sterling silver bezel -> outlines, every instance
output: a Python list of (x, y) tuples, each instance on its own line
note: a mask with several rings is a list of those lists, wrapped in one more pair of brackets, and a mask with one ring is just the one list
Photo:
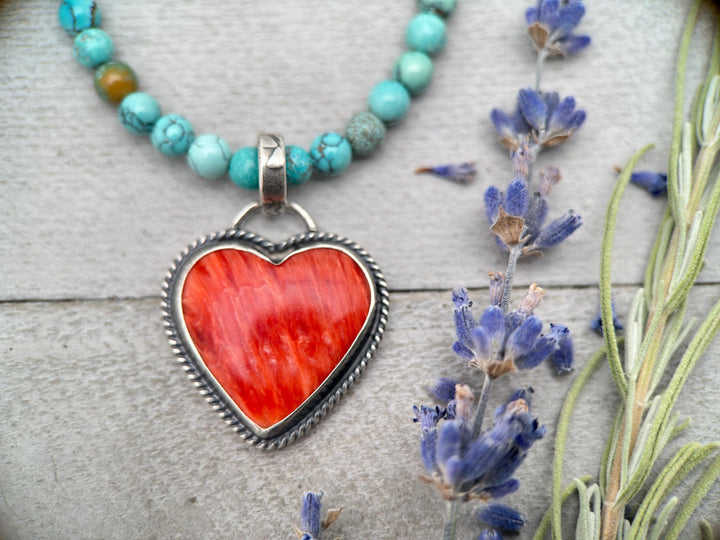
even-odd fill
[[(163, 320), (171, 347), (190, 379), (215, 410), (250, 444), (265, 449), (282, 448), (302, 435), (334, 406), (363, 371), (375, 352), (384, 332), (389, 308), (389, 296), (384, 276), (375, 262), (361, 246), (344, 237), (314, 230), (293, 236), (280, 243), (274, 243), (255, 233), (237, 227), (207, 236), (195, 242), (176, 258), (164, 281), (162, 297)], [(370, 310), (364, 326), (350, 350), (324, 382), (295, 412), (270, 428), (262, 429), (245, 416), (207, 369), (188, 334), (181, 309), (181, 292), (185, 277), (196, 261), (206, 254), (218, 249), (229, 248), (248, 250), (278, 265), (292, 254), (316, 247), (330, 247), (344, 252), (353, 258), (362, 268), (372, 292)]]

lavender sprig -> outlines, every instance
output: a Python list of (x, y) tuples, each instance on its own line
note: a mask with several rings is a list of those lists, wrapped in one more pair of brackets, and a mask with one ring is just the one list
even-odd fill
[[(568, 327), (561, 324), (546, 325), (533, 313), (545, 292), (533, 283), (516, 309), (511, 309), (513, 281), (518, 261), (522, 256), (541, 253), (561, 243), (583, 224), (581, 218), (571, 210), (549, 220), (548, 196), (561, 177), (557, 167), (548, 167), (536, 175), (533, 170), (538, 156), (541, 152), (564, 143), (583, 125), (586, 115), (572, 96), (560, 97), (559, 93), (539, 91), (540, 74), (544, 60), (550, 56), (566, 56), (589, 45), (589, 37), (573, 34), (585, 11), (582, 1), (572, 1), (561, 6), (558, 0), (542, 0), (525, 14), (528, 30), (538, 52), (535, 89), (526, 87), (518, 92), (515, 109), (511, 114), (494, 108), (490, 116), (501, 145), (509, 151), (512, 173), (506, 189), (489, 186), (484, 194), (485, 214), (499, 246), (509, 254), (505, 273), (490, 273), (489, 301), (481, 313), (474, 313), (467, 289), (457, 287), (452, 294), (454, 320), (457, 339), (451, 349), (470, 366), (483, 372), (484, 380), (478, 399), (470, 387), (447, 378), (438, 379), (430, 391), (442, 405), (415, 407), (415, 421), (421, 425), (421, 454), (427, 473), (424, 478), (436, 487), (449, 504), (442, 538), (449, 540), (454, 538), (460, 502), (478, 499), (486, 503), (477, 510), (476, 517), (486, 525), (479, 538), (488, 540), (502, 538), (502, 533), (517, 533), (526, 522), (519, 510), (492, 501), (517, 490), (520, 484), (513, 476), (533, 443), (544, 435), (545, 429), (530, 415), (529, 388), (519, 390), (495, 412), (493, 426), (483, 431), (483, 422), (494, 380), (517, 371), (532, 369), (548, 359), (560, 374), (573, 370), (573, 346)], [(449, 178), (465, 178), (461, 165), (418, 169)]]

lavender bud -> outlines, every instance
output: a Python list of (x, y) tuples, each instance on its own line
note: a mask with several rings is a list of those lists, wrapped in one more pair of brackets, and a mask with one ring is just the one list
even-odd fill
[(476, 513), (476, 517), (490, 526), (503, 532), (512, 533), (518, 533), (525, 524), (525, 516), (516, 510), (508, 506), (498, 503), (491, 503), (480, 508)]
[(518, 217), (523, 217), (528, 208), (529, 199), (526, 181), (520, 178), (515, 178), (508, 187), (503, 205), (503, 209), (510, 215)]
[(489, 186), (485, 192), (484, 196), (485, 210), (487, 218), (490, 224), (494, 224), (499, 214), (500, 207), (502, 206), (504, 199), (503, 193), (494, 186)]
[(555, 246), (559, 244), (582, 225), (581, 217), (569, 210), (567, 213), (553, 221), (543, 230), (539, 234), (532, 247), (535, 250), (540, 250)]
[(462, 184), (469, 184), (474, 180), (477, 173), (476, 166), (472, 163), (467, 162), (457, 165), (453, 164), (430, 167), (422, 167), (415, 170), (415, 173), (430, 173), (443, 178)]
[(518, 104), (523, 116), (531, 127), (538, 131), (544, 130), (547, 117), (547, 105), (540, 95), (531, 88), (527, 88), (519, 90), (518, 99)]
[(501, 303), (505, 285), (505, 276), (501, 273), (497, 273), (489, 272), (490, 283), (489, 287), (490, 305), (499, 306)]
[(430, 393), (437, 399), (442, 402), (447, 403), (455, 398), (455, 392), (456, 382), (453, 380), (445, 377), (438, 378), (430, 389)]
[(648, 171), (638, 171), (631, 174), (630, 181), (646, 189), (652, 196), (656, 197), (667, 193), (667, 174)]

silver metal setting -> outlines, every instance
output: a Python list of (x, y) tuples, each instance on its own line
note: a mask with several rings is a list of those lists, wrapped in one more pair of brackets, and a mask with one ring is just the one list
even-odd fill
[[(386, 281), (378, 266), (363, 248), (347, 238), (319, 231), (311, 217), (300, 207), (291, 203), (287, 205), (306, 222), (308, 230), (279, 243), (274, 243), (252, 232), (239, 228), (244, 219), (262, 208), (262, 204), (249, 205), (236, 219), (234, 228), (204, 237), (187, 248), (175, 261), (164, 282), (162, 298), (163, 318), (171, 347), (191, 380), (217, 412), (250, 444), (265, 449), (282, 448), (302, 435), (331, 409), (360, 375), (373, 355), (383, 335), (388, 316), (389, 298)], [(182, 313), (181, 294), (185, 278), (194, 264), (206, 254), (216, 250), (229, 248), (249, 251), (275, 264), (280, 264), (293, 254), (318, 247), (327, 247), (347, 253), (362, 269), (372, 292), (370, 310), (363, 328), (351, 348), (335, 369), (312, 395), (288, 417), (267, 429), (262, 429), (246, 417), (211, 374), (189, 336)]]
[(276, 134), (266, 134), (260, 133), (258, 137), (258, 149), (259, 183), (262, 211), (268, 215), (277, 215), (284, 213), (287, 203), (286, 199), (287, 193), (285, 146), (283, 138)]

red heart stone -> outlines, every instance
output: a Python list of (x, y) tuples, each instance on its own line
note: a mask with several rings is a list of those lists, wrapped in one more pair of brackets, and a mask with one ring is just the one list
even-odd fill
[(361, 266), (345, 252), (329, 247), (314, 247), (292, 254), (278, 265), (252, 252), (231, 248), (218, 249), (201, 257), (187, 273), (181, 293), (182, 315), (192, 341), (208, 370), (245, 416), (263, 430), (277, 424), (294, 412), (318, 389), (345, 357), (368, 320), (371, 304), (371, 286)]

